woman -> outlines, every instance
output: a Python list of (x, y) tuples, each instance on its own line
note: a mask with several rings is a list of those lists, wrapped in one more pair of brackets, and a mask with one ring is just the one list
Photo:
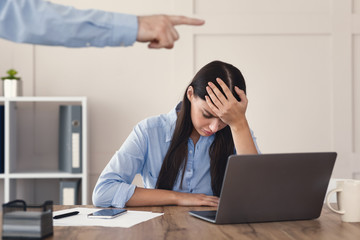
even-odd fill
[[(248, 101), (246, 97), (246, 87), (244, 79), (240, 71), (231, 65), (217, 60), (206, 65), (197, 73), (185, 92), (182, 102), (174, 109), (170, 113), (146, 119), (137, 125), (119, 150), (114, 155), (100, 176), (93, 193), (93, 205), (105, 207), (112, 206), (116, 207), (133, 206), (170, 205), (217, 206), (228, 156), (232, 154), (258, 154), (256, 142), (248, 125), (245, 115)], [(142, 175), (145, 188), (141, 188), (130, 184), (137, 173)]]

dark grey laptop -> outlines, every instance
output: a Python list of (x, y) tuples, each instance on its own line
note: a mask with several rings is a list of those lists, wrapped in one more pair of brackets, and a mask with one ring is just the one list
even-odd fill
[(217, 211), (192, 211), (188, 213), (194, 216), (218, 224), (281, 221), (314, 219), (320, 216), (323, 205), (324, 199), (335, 162), (337, 154), (334, 152), (324, 152), (322, 153), (301, 153), (279, 154), (245, 155), (234, 155), (229, 157), (222, 187), (218, 209)]

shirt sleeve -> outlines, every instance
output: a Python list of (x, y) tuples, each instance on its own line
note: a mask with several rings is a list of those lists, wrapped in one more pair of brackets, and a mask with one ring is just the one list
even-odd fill
[(46, 45), (50, 45), (70, 47), (87, 47), (92, 46), (96, 47), (115, 46), (128, 46), (133, 44), (136, 40), (138, 28), (137, 16), (133, 15), (124, 14), (91, 9), (87, 10), (80, 10), (72, 7), (52, 3), (42, 0), (0, 0), (0, 37), (15, 42)]
[(255, 146), (258, 153), (259, 154), (261, 154), (261, 152), (259, 148), (257, 143), (256, 136), (255, 136), (253, 131), (250, 129), (251, 135)]
[(101, 174), (94, 189), (92, 198), (94, 206), (105, 207), (124, 207), (126, 203), (132, 196), (135, 190), (136, 186), (131, 184), (136, 174), (141, 173), (147, 153), (147, 149), (148, 143), (146, 133), (139, 125), (137, 125), (121, 147), (119, 151), (116, 152)]

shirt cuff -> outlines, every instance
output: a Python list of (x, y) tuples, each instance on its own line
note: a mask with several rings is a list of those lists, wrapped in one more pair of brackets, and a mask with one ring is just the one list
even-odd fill
[(113, 18), (113, 22), (114, 26), (113, 31), (113, 46), (129, 46), (133, 45), (136, 40), (138, 31), (138, 23), (137, 16), (135, 15), (126, 14), (114, 13)]
[(136, 189), (136, 185), (124, 184), (120, 184), (120, 186), (117, 191), (117, 192), (114, 197), (111, 206), (116, 207), (122, 208), (125, 207), (126, 202), (131, 198), (134, 193), (135, 189)]

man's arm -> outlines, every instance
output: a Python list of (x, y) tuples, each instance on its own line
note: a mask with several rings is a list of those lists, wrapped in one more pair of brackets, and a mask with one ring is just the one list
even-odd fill
[(81, 10), (68, 6), (61, 5), (41, 0), (0, 0), (0, 37), (11, 41), (25, 43), (44, 45), (49, 45), (71, 47), (83, 47), (128, 46), (132, 45), (136, 40), (140, 42), (151, 42), (149, 47), (156, 48), (171, 48), (178, 37), (177, 33), (174, 26), (179, 24), (198, 25), (204, 24), (202, 20), (194, 19), (178, 16), (173, 16), (159, 15), (138, 17), (134, 15), (124, 14), (91, 9), (89, 10)]
[(50, 45), (70, 47), (84, 47), (93, 46), (97, 47), (114, 46), (127, 46), (131, 45), (135, 42), (137, 33), (137, 16), (113, 13), (97, 10), (79, 10), (72, 7), (56, 4), (41, 0), (0, 0), (0, 37), (11, 41), (25, 43), (44, 45)]

